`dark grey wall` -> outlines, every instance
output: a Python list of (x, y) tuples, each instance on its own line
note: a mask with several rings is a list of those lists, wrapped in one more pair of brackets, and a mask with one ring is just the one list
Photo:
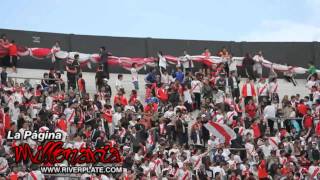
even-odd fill
[[(116, 56), (139, 57), (144, 57), (155, 56), (157, 51), (161, 50), (166, 54), (177, 56), (181, 55), (183, 50), (186, 49), (191, 54), (201, 54), (204, 48), (209, 48), (213, 54), (220, 50), (224, 46), (228, 48), (235, 56), (243, 56), (246, 52), (254, 53), (259, 50), (263, 50), (265, 58), (269, 59), (276, 63), (286, 64), (307, 67), (307, 63), (310, 61), (314, 61), (318, 67), (320, 64), (320, 42), (243, 42), (221, 41), (178, 40), (168, 39), (138, 38), (117, 37), (101, 36), (95, 36), (53, 33), (37, 32), (13, 30), (0, 29), (0, 34), (6, 34), (10, 40), (14, 39), (18, 44), (29, 47), (44, 47), (51, 48), (55, 41), (59, 40), (63, 49), (69, 51), (77, 51), (87, 53), (97, 53), (100, 46), (106, 46), (111, 53)], [(41, 60), (37, 60), (28, 56), (22, 58), (19, 62), (20, 67), (40, 69), (46, 69), (52, 66), (51, 59)], [(119, 67), (111, 68), (111, 72), (125, 73), (126, 71)], [(92, 70), (84, 69), (88, 71), (93, 71), (94, 67)]]

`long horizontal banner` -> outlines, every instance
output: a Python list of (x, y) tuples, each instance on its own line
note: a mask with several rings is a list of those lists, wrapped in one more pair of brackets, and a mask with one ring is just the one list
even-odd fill
[[(18, 46), (18, 56), (31, 56), (36, 59), (52, 58), (53, 63), (56, 58), (63, 59), (73, 59), (75, 54), (79, 54), (79, 62), (84, 65), (86, 65), (91, 69), (91, 63), (100, 63), (100, 58), (99, 54), (89, 54), (78, 52), (57, 51), (53, 49), (47, 48), (27, 48)], [(108, 64), (113, 65), (119, 65), (123, 68), (129, 70), (132, 66), (133, 63), (137, 63), (138, 69), (142, 69), (145, 66), (155, 67), (157, 63), (157, 58), (152, 57), (144, 58), (138, 57), (134, 58), (130, 57), (122, 57), (110, 56), (108, 60)], [(277, 71), (281, 71), (284, 72), (289, 71), (296, 74), (304, 74), (308, 71), (306, 68), (294, 66), (290, 66), (274, 63), (268, 60), (263, 60), (262, 65), (266, 68), (272, 68)], [(188, 57), (195, 62), (203, 63), (209, 66), (213, 64), (217, 64), (225, 62), (226, 60), (222, 58), (217, 56), (213, 56), (207, 57), (200, 55), (196, 55)], [(172, 64), (179, 65), (185, 61), (185, 58), (181, 57), (177, 57), (169, 55), (164, 55), (167, 62)], [(242, 62), (244, 57), (232, 57), (231, 61), (236, 61), (237, 66), (242, 66)], [(8, 49), (4, 47), (0, 46), (0, 57), (5, 57), (8, 53)], [(318, 69), (317, 72), (320, 72)]]

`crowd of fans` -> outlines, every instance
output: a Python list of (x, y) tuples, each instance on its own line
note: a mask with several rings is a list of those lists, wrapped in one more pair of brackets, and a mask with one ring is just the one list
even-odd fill
[[(167, 63), (161, 52), (158, 53), (159, 61), (158, 67), (152, 69), (145, 75), (144, 84), (139, 84), (137, 64), (132, 64), (131, 74), (132, 80), (132, 89), (124, 89), (123, 75), (119, 74), (114, 87), (110, 87), (106, 67), (102, 65), (98, 66), (96, 74), (97, 93), (89, 94), (86, 90), (87, 83), (83, 77), (81, 67), (78, 61), (78, 54), (66, 62), (66, 83), (62, 77), (61, 69), (51, 68), (43, 77), (41, 83), (33, 85), (27, 80), (22, 83), (18, 83), (7, 77), (6, 66), (2, 66), (0, 96), (0, 131), (1, 139), (0, 156), (5, 158), (0, 159), (0, 174), (4, 177), (26, 179), (32, 171), (39, 173), (39, 166), (28, 163), (15, 163), (11, 147), (25, 142), (37, 147), (41, 142), (10, 141), (6, 139), (7, 131), (22, 132), (26, 130), (39, 131), (42, 127), (52, 132), (64, 132), (65, 147), (78, 148), (82, 147), (99, 148), (109, 144), (119, 149), (123, 160), (122, 165), (124, 169), (122, 174), (103, 175), (99, 174), (81, 174), (81, 179), (121, 179), (125, 180), (142, 179), (166, 179), (170, 180), (209, 179), (228, 179), (233, 180), (248, 179), (320, 179), (320, 169), (320, 125), (319, 121), (320, 111), (320, 79), (311, 66), (306, 86), (309, 96), (302, 97), (298, 94), (289, 94), (279, 98), (279, 84), (277, 80), (277, 73), (271, 69), (269, 76), (263, 77), (262, 70), (263, 55), (261, 51), (253, 56), (246, 54), (243, 64), (247, 78), (241, 85), (236, 65), (227, 49), (223, 48), (216, 54), (224, 59), (226, 63), (205, 65), (197, 69), (185, 50), (183, 63), (175, 67)], [(229, 142), (223, 142), (203, 125), (210, 121), (226, 124), (234, 130), (237, 137)], [(296, 86), (292, 73), (286, 72), (285, 77)], [(210, 49), (205, 49), (202, 55), (210, 57)], [(0, 46), (9, 41), (2, 38)], [(1, 166), (5, 161), (9, 164), (8, 168)], [(145, 88), (145, 94), (141, 94), (141, 88)]]

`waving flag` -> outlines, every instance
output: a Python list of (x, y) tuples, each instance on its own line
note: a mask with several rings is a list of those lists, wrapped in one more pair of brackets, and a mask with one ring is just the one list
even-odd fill
[[(92, 63), (100, 63), (100, 55), (95, 53), (96, 54), (89, 54), (78, 52), (57, 51), (57, 50), (49, 48), (34, 47), (28, 48), (17, 44), (18, 52), (18, 56), (30, 56), (36, 59), (40, 59), (51, 58), (54, 63), (56, 58), (67, 60), (69, 58), (73, 59), (74, 55), (77, 54), (79, 55), (79, 61), (82, 65), (86, 65), (90, 68)], [(123, 57), (109, 56), (108, 63), (110, 65), (118, 65), (127, 70), (131, 69), (133, 63), (137, 63), (136, 64), (139, 70), (146, 66), (155, 67), (157, 63), (157, 59), (153, 57)], [(305, 74), (307, 71), (307, 69), (300, 67), (290, 66), (274, 63), (270, 61), (265, 59), (262, 63), (265, 68), (272, 68), (277, 71), (286, 72), (292, 72), (296, 74)], [(202, 63), (210, 67), (214, 64), (218, 64), (228, 61), (222, 57), (216, 56), (212, 56), (208, 57), (201, 55), (193, 55), (189, 57), (195, 62)], [(187, 60), (182, 56), (178, 57), (170, 55), (165, 55), (167, 62), (174, 65), (179, 65)], [(8, 55), (8, 48), (0, 45), (0, 58), (4, 57)], [(236, 61), (237, 66), (242, 66), (242, 62), (244, 57), (232, 57), (231, 60)], [(320, 73), (320, 70), (317, 70), (317, 73)]]
[(229, 144), (231, 140), (235, 139), (236, 138), (236, 134), (233, 129), (224, 124), (217, 123), (212, 121), (210, 121), (204, 125), (208, 130), (211, 133), (216, 137), (220, 139), (222, 142), (227, 143)]

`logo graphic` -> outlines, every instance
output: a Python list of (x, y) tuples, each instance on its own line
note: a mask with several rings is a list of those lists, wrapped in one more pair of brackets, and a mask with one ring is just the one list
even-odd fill
[(32, 164), (43, 164), (41, 163), (47, 164), (47, 163), (51, 164), (62, 163), (63, 161), (67, 161), (69, 165), (83, 164), (108, 163), (108, 164), (115, 163), (119, 163), (123, 161), (120, 155), (119, 150), (109, 145), (107, 145), (102, 148), (97, 149), (93, 150), (90, 148), (79, 148), (81, 149), (64, 148), (63, 145), (64, 143), (61, 141), (51, 141), (42, 146), (42, 145), (38, 146), (37, 151), (35, 151), (28, 145), (30, 144), (25, 144), (13, 147), (13, 150), (15, 154), (15, 159), (16, 163), (24, 161), (30, 160)]

